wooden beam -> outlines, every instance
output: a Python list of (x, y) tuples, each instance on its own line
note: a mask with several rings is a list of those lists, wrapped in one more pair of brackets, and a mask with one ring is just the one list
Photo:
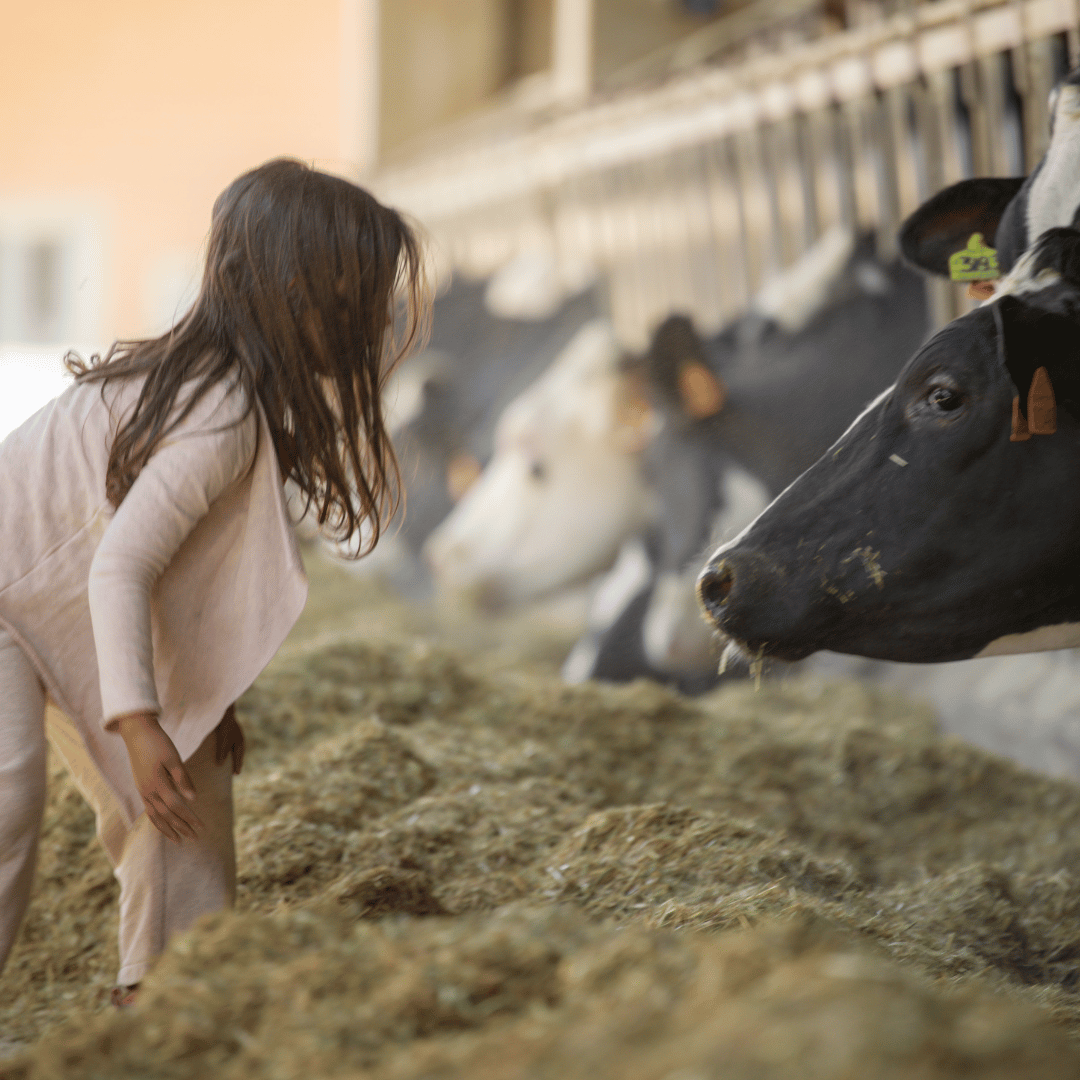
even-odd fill
[(552, 86), (555, 99), (562, 104), (577, 105), (587, 100), (592, 88), (593, 62), (593, 0), (554, 0), (552, 67)]
[(378, 156), (380, 95), (380, 0), (340, 0), (339, 14), (341, 31), (339, 129), (339, 154), (346, 172), (359, 177), (376, 166)]

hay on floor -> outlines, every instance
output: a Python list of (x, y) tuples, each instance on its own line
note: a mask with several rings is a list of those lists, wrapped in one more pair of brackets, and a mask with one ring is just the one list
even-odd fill
[(30, 916), (0, 984), (0, 1039), (36, 1044), (0, 1073), (12, 1077), (590, 1076), (635, 1077), (1060, 1076), (1077, 1074), (1074, 1036), (1080, 1029), (1080, 787), (1039, 776), (938, 733), (927, 709), (857, 685), (803, 679), (761, 690), (737, 685), (692, 702), (652, 685), (565, 687), (552, 675), (381, 627), (378, 638), (345, 632), (283, 653), (237, 706), (251, 749), (235, 791), (240, 878), (238, 912), (211, 918), (177, 941), (150, 977), (138, 1009), (113, 1015), (104, 1004), (115, 963), (115, 888), (85, 807), (61, 771), (52, 773), (40, 871)]

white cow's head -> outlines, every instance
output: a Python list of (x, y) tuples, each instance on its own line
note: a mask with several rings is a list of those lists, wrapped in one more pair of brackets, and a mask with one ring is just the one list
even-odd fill
[(644, 525), (652, 511), (651, 497), (640, 473), (640, 454), (651, 433), (652, 414), (641, 395), (635, 395), (631, 378), (619, 369), (619, 351), (608, 323), (597, 319), (582, 328), (546, 373), (506, 408), (496, 427), (494, 456), (479, 479), (429, 539), (424, 549), (440, 592), (473, 592), (489, 603), (514, 603), (531, 599), (608, 566), (625, 536)]

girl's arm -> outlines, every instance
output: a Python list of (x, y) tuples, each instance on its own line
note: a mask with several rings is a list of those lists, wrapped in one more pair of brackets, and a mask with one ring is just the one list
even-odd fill
[(151, 633), (150, 597), (155, 582), (214, 500), (252, 465), (258, 422), (254, 410), (242, 424), (224, 427), (239, 414), (234, 408), (220, 410), (202, 423), (206, 430), (183, 427), (153, 454), (134, 483), (106, 529), (90, 567), (89, 601), (100, 679), (105, 730), (118, 731), (124, 737), (138, 789), (153, 823), (164, 833), (189, 835), (199, 822), (179, 794), (185, 789), (194, 792), (172, 741), (157, 721), (161, 711), (155, 685)]

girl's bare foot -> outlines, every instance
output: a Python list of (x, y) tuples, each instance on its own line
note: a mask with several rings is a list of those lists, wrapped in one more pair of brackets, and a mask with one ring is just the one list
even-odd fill
[(112, 988), (110, 1000), (111, 1005), (117, 1008), (128, 1008), (135, 1004), (138, 989), (140, 984), (136, 983), (131, 985), (123, 986), (116, 986)]

